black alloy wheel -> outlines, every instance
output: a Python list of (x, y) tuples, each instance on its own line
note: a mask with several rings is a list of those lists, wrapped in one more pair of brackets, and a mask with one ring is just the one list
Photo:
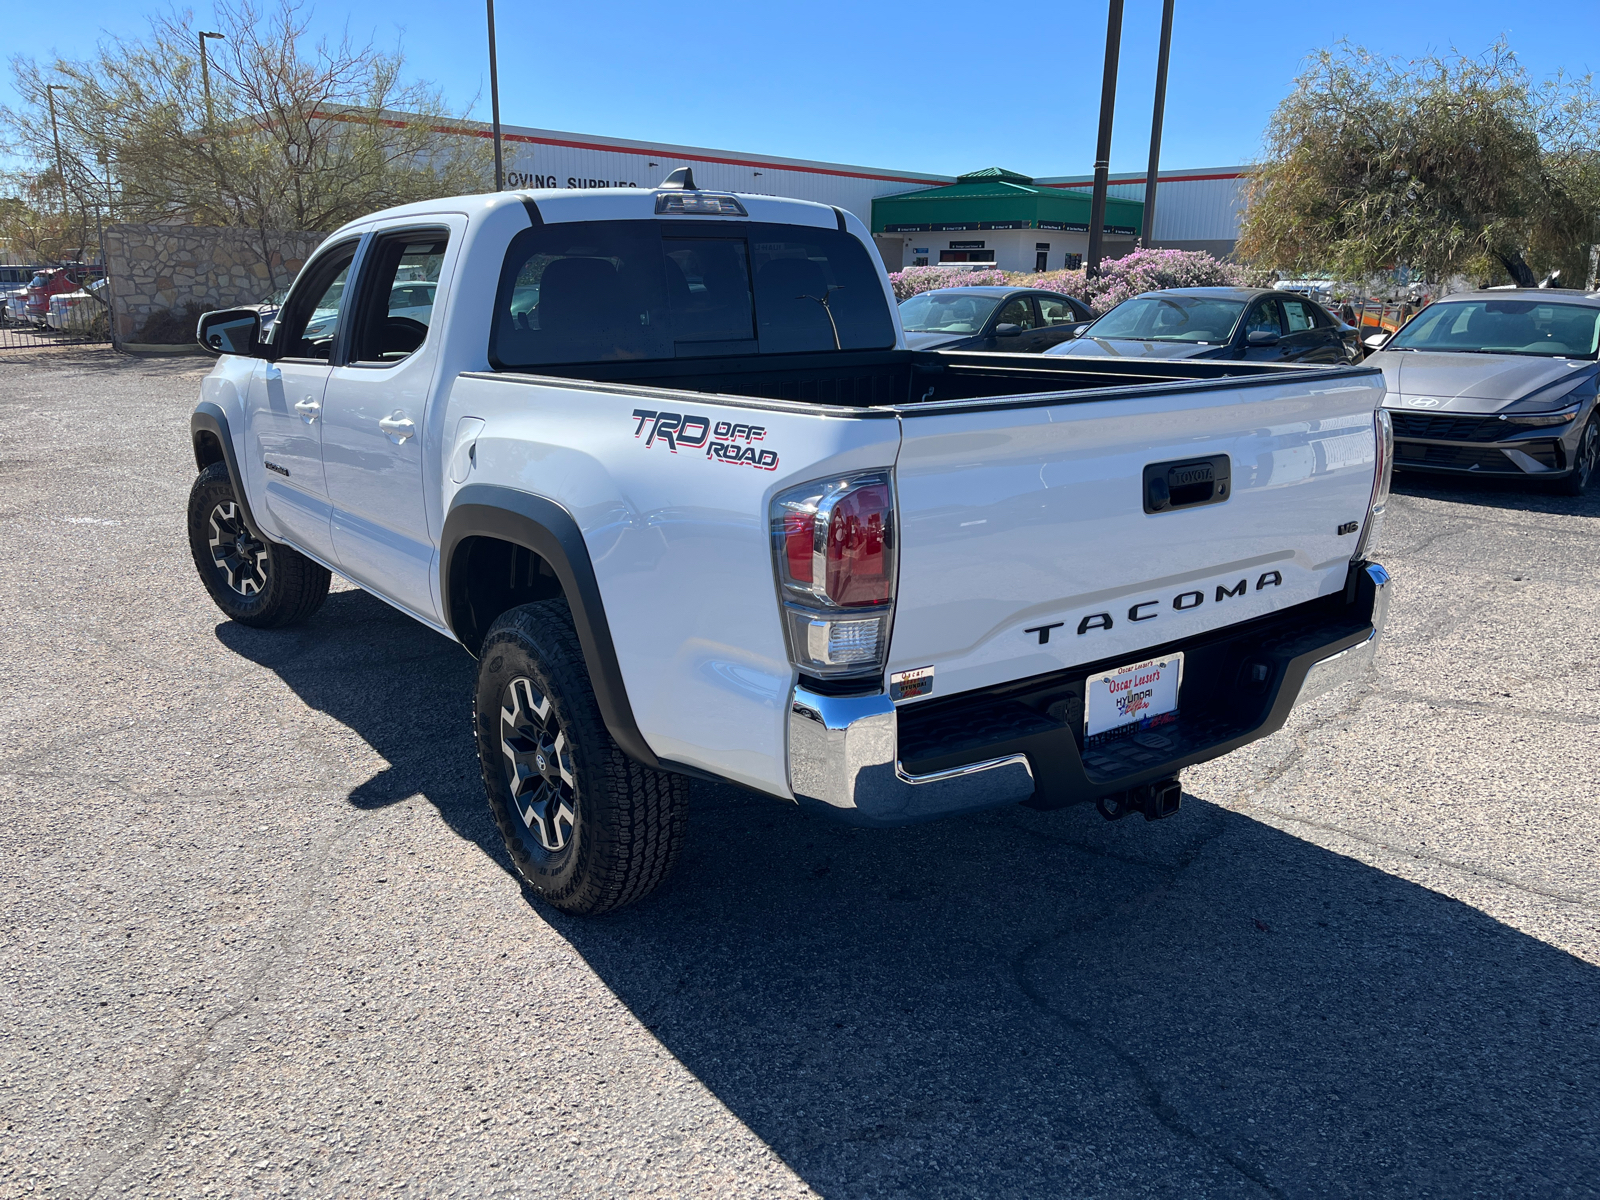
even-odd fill
[(328, 570), (288, 545), (268, 542), (252, 533), (226, 466), (216, 462), (200, 471), (189, 496), (187, 523), (191, 554), (203, 586), (221, 611), (231, 619), (254, 627), (271, 628), (294, 624), (312, 615), (325, 599), (332, 579)]
[(623, 753), (602, 719), (570, 610), (562, 599), (552, 599), (515, 607), (494, 620), (481, 647), (473, 710), (481, 772), (488, 802), (515, 870), (531, 891), (561, 911), (594, 916), (626, 906), (648, 895), (669, 875), (682, 843), (686, 824), (688, 787), (685, 777), (647, 768)]
[(519, 833), (529, 854), (556, 855), (568, 846), (576, 820), (576, 781), (571, 746), (551, 701), (530, 678), (520, 676), (508, 681), (503, 690), (500, 713), (500, 744), (510, 801), (522, 821)]
[(257, 596), (267, 588), (270, 565), (270, 551), (267, 544), (254, 538), (245, 526), (236, 500), (221, 500), (213, 506), (209, 519), (209, 549), (214, 563), (223, 576), (227, 586), (241, 597)]

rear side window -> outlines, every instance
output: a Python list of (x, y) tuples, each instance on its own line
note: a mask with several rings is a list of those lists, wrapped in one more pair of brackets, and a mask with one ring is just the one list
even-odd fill
[(512, 241), (501, 276), (488, 355), (498, 369), (552, 364), (892, 347), (895, 334), (874, 265), (858, 240), (842, 231), (744, 223), (620, 221), (550, 224), (524, 231)]

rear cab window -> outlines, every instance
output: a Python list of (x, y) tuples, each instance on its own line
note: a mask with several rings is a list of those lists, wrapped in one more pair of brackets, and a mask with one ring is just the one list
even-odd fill
[(895, 337), (886, 299), (873, 262), (858, 239), (843, 231), (757, 223), (628, 220), (547, 224), (519, 233), (508, 250), (497, 293), (488, 359), (498, 370), (571, 363), (891, 348)]

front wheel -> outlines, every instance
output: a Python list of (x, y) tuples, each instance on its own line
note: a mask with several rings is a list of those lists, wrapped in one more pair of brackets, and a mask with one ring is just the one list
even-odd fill
[(1556, 483), (1556, 490), (1562, 494), (1576, 496), (1583, 495), (1600, 466), (1600, 412), (1591, 415), (1578, 442), (1572, 471)]
[(664, 881), (676, 861), (686, 829), (687, 779), (644, 767), (622, 753), (602, 721), (569, 611), (562, 600), (551, 600), (515, 607), (493, 622), (481, 650), (475, 701), (475, 723), (482, 776), (490, 806), (517, 871), (532, 890), (559, 909), (579, 915), (598, 915), (626, 906), (646, 896)]
[(225, 615), (243, 624), (269, 629), (297, 623), (311, 616), (327, 597), (331, 579), (329, 571), (288, 546), (256, 539), (244, 523), (242, 511), (225, 464), (215, 463), (202, 470), (191, 489), (188, 507), (188, 532), (192, 556), (204, 587)]

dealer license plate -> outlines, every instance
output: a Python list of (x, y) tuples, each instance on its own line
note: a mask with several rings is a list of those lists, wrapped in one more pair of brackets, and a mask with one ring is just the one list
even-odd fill
[(1180, 653), (1144, 661), (1089, 678), (1086, 682), (1085, 737), (1149, 728), (1176, 720), (1184, 654)]

